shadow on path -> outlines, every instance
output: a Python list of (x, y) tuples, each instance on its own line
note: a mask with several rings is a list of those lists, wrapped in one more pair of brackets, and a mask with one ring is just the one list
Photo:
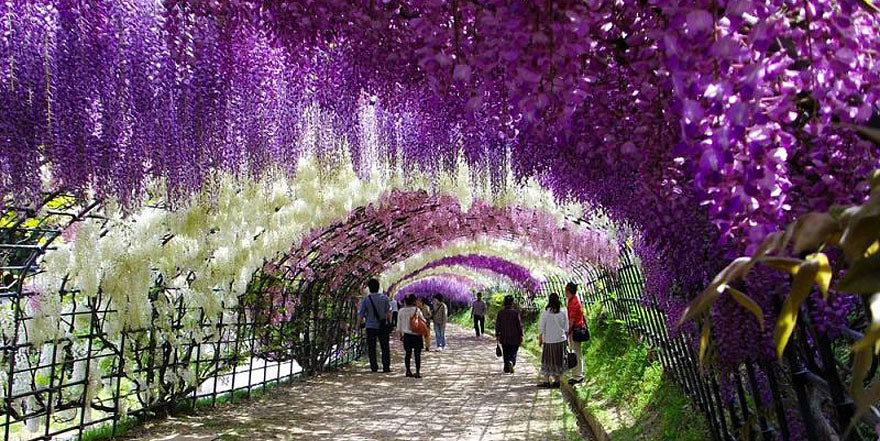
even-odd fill
[(422, 379), (405, 378), (402, 347), (399, 341), (392, 342), (392, 374), (372, 374), (363, 360), (338, 372), (329, 373), (274, 390), (260, 399), (243, 402), (221, 409), (210, 409), (183, 416), (148, 423), (122, 438), (129, 440), (392, 440), (432, 440), (436, 439), (477, 440), (547, 440), (566, 439), (561, 422), (561, 399), (550, 391), (536, 388), (537, 374), (531, 355), (521, 351), (516, 375), (501, 374), (501, 363), (495, 356), (494, 339), (478, 338), (463, 329), (450, 325), (447, 331), (447, 351), (423, 353)]

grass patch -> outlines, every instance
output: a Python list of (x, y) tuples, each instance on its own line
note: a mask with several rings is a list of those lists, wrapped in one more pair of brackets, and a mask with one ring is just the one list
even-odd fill
[[(614, 440), (679, 441), (701, 441), (710, 438), (705, 417), (675, 383), (664, 374), (661, 363), (654, 356), (649, 345), (636, 339), (625, 331), (623, 323), (606, 318), (600, 307), (596, 306), (587, 311), (592, 340), (582, 345), (586, 382), (575, 388), (577, 398), (585, 408), (595, 416)], [(541, 349), (537, 342), (537, 316), (524, 322), (524, 341), (522, 348), (540, 357)], [(566, 433), (576, 438), (578, 433), (577, 421), (569, 406), (564, 405), (561, 423)], [(495, 295), (488, 303), (486, 330), (494, 326), (494, 321), (504, 295)], [(451, 316), (452, 322), (469, 328), (473, 326), (468, 309)]]

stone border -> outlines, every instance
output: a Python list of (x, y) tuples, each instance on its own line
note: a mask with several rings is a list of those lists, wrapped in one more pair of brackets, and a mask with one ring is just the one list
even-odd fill
[(611, 437), (603, 427), (596, 417), (578, 400), (573, 387), (569, 384), (567, 380), (562, 380), (560, 389), (565, 400), (574, 413), (580, 425), (582, 435), (586, 434), (589, 440), (596, 441), (611, 441)]

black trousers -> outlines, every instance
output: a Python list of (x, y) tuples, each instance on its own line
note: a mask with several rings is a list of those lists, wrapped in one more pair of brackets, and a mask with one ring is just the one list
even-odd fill
[(518, 351), (520, 345), (501, 345), (503, 356), (504, 363), (506, 372), (509, 367), (516, 365), (516, 359)]
[(485, 316), (479, 315), (473, 315), (474, 323), (474, 328), (477, 336), (479, 337), (480, 335), (485, 333), (484, 329), (485, 323)]
[(390, 347), (389, 343), (390, 335), (389, 333), (379, 329), (375, 329), (367, 328), (367, 346), (370, 365), (371, 370), (374, 372), (378, 371), (378, 367), (376, 349), (377, 339), (381, 347), (383, 370), (390, 370)]
[(403, 344), (405, 351), (405, 360), (406, 372), (411, 372), (411, 359), (414, 354), (416, 373), (420, 373), (421, 359), (421, 352), (423, 348), (423, 338), (421, 335), (409, 334), (404, 334), (403, 340)]

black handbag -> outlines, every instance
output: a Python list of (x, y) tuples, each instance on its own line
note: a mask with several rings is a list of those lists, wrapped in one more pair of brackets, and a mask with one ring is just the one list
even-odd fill
[(572, 339), (576, 342), (585, 342), (590, 340), (590, 334), (588, 328), (585, 326), (574, 329), (572, 335)]
[(566, 360), (567, 368), (569, 369), (573, 369), (577, 364), (578, 360), (577, 359), (577, 355), (574, 351), (570, 351), (567, 353)]
[(496, 346), (496, 357), (502, 357), (503, 353), (502, 349), (499, 343)]

